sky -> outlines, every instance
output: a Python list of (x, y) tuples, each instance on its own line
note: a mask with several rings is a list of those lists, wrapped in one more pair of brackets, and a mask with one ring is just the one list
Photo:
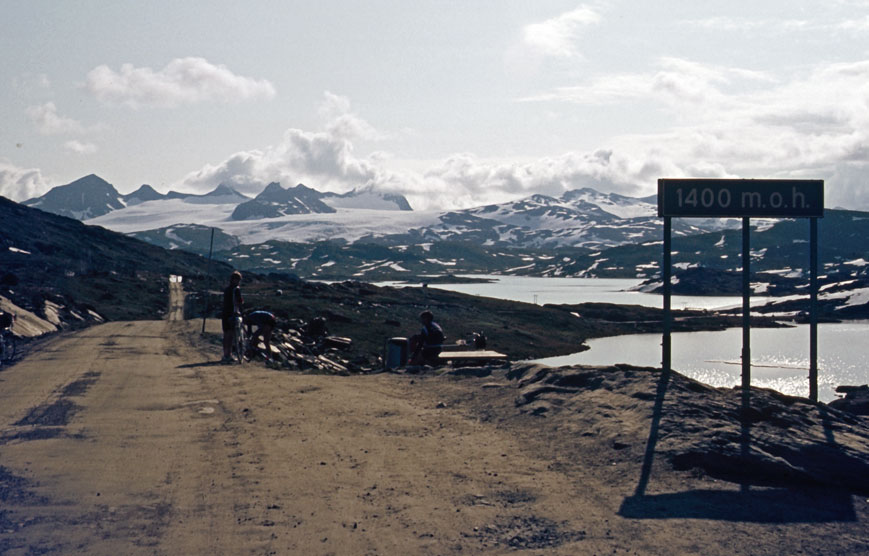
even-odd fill
[(404, 195), (415, 209), (464, 208), (587, 187), (633, 196), (653, 195), (657, 178), (699, 177), (825, 179), (826, 206), (869, 211), (869, 0), (705, 0), (594, 1), (528, 0), (206, 1), (108, 1), (0, 0), (0, 194), (18, 202), (95, 173), (126, 194), (147, 183), (159, 191), (207, 192), (223, 182), (253, 196), (272, 181), (338, 192), (367, 188)]

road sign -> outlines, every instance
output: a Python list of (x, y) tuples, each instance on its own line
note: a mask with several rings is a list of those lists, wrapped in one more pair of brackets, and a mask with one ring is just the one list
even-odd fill
[(738, 217), (742, 219), (743, 335), (742, 366), (743, 410), (749, 407), (751, 359), (750, 342), (750, 269), (751, 255), (749, 235), (751, 217), (805, 217), (810, 219), (810, 347), (809, 398), (817, 403), (818, 389), (817, 340), (818, 253), (817, 219), (824, 216), (824, 180), (710, 179), (658, 179), (658, 215), (664, 217), (664, 243), (662, 276), (664, 285), (662, 359), (662, 370), (669, 372), (671, 363), (671, 253), (672, 217)]
[(824, 180), (727, 179), (658, 179), (658, 215), (681, 217), (823, 217), (824, 205)]

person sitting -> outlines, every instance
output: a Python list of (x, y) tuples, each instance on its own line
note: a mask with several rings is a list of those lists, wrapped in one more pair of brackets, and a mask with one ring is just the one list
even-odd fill
[[(258, 310), (250, 313), (244, 317), (243, 322), (247, 327), (247, 332), (250, 339), (250, 344), (254, 349), (258, 342), (257, 338), (261, 338), (264, 344), (266, 354), (265, 356), (266, 360), (270, 360), (272, 355), (271, 348), (271, 341), (272, 333), (276, 325), (276, 318), (274, 314), (268, 311), (262, 310)], [(251, 334), (251, 330), (253, 326), (257, 327), (256, 331)]]
[(411, 354), (409, 365), (437, 365), (442, 346), (445, 336), (442, 328), (433, 319), (433, 314), (427, 310), (422, 312), (419, 316), (422, 327), (419, 333), (411, 337), (409, 347)]

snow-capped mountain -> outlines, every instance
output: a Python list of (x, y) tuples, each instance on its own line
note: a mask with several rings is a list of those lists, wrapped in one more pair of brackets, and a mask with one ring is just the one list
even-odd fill
[(222, 184), (206, 194), (198, 195), (193, 195), (189, 194), (181, 195), (171, 191), (166, 195), (166, 199), (179, 198), (186, 200), (186, 202), (196, 204), (208, 204), (229, 205), (241, 203), (248, 201), (249, 197), (238, 192), (234, 189), (226, 185)]
[[(135, 191), (125, 195), (119, 193), (115, 187), (98, 176), (91, 174), (68, 184), (55, 187), (42, 196), (28, 200), (21, 204), (49, 212), (81, 220), (88, 220), (131, 207), (151, 203), (157, 203), (182, 199), (189, 204), (221, 205), (226, 204), (237, 205), (250, 199), (246, 196), (225, 185), (220, 185), (209, 193), (198, 195), (172, 191), (162, 194), (153, 189), (150, 185), (144, 184)], [(159, 205), (148, 204), (146, 209), (159, 212)]]
[[(604, 194), (591, 189), (568, 191), (558, 198), (542, 195), (536, 195), (515, 201), (447, 213), (441, 216), (439, 224), (416, 232), (429, 239), (473, 239), (487, 245), (522, 247), (584, 247), (596, 249), (660, 239), (662, 231), (662, 221), (656, 216), (657, 210), (654, 198), (639, 199), (613, 194)], [(695, 221), (682, 220), (674, 223), (674, 231), (679, 234), (692, 234), (728, 226), (718, 221)]]
[(121, 196), (125, 206), (129, 206), (138, 204), (149, 201), (164, 199), (166, 196), (153, 189), (153, 187), (147, 184), (143, 184), (140, 188), (129, 194)]
[(121, 194), (110, 184), (98, 176), (91, 174), (68, 184), (56, 187), (52, 189), (42, 196), (25, 201), (24, 205), (60, 215), (82, 220), (96, 217), (124, 207)]
[(232, 220), (261, 220), (296, 214), (327, 213), (332, 213), (337, 211), (321, 201), (323, 194), (302, 184), (286, 189), (276, 182), (272, 182), (258, 195), (254, 199), (240, 204), (236, 207), (231, 216)]
[[(246, 244), (266, 242), (273, 239), (303, 243), (328, 239), (396, 245), (440, 241), (469, 241), (485, 246), (546, 248), (569, 247), (601, 248), (655, 240), (661, 236), (661, 221), (657, 218), (654, 197), (639, 199), (585, 188), (567, 192), (559, 197), (535, 195), (515, 201), (449, 212), (414, 212), (404, 196), (379, 192), (367, 187), (340, 194), (320, 191), (302, 184), (287, 188), (271, 182), (253, 200), (224, 184), (202, 196), (171, 191), (163, 195), (147, 184), (130, 194), (122, 195), (110, 184), (93, 174), (67, 185), (56, 187), (40, 198), (30, 200), (25, 204), (125, 233), (158, 232), (145, 237), (161, 237), (160, 230), (170, 233), (180, 224), (214, 227)], [(686, 234), (722, 229), (721, 221), (680, 220), (674, 224), (675, 233)]]
[[(634, 198), (583, 189), (567, 192), (559, 197), (536, 195), (515, 201), (449, 212), (407, 210), (406, 200), (363, 190), (341, 195), (320, 192), (302, 184), (286, 189), (274, 182), (252, 200), (224, 185), (205, 195), (157, 194), (147, 186), (128, 196), (118, 196), (113, 187), (93, 175), (32, 201), (57, 208), (59, 198), (79, 195), (60, 207), (83, 214), (101, 207), (105, 213), (85, 221), (167, 247), (207, 253), (213, 228), (219, 258), (240, 268), (271, 272), (291, 272), (301, 276), (334, 279), (391, 279), (405, 275), (436, 275), (443, 272), (520, 274), (539, 276), (622, 277), (650, 278), (660, 273), (662, 226), (653, 198)], [(674, 240), (673, 265), (676, 269), (708, 268), (720, 272), (737, 270), (740, 265), (741, 234), (738, 220), (684, 218), (673, 221)], [(829, 209), (819, 224), (824, 246), (821, 252), (825, 273), (853, 279), (867, 277), (862, 255), (869, 246), (869, 215)], [(804, 275), (806, 260), (806, 223), (802, 220), (756, 220), (752, 236), (752, 265), (759, 271)]]
[[(194, 220), (173, 221), (168, 224), (188, 223), (209, 224), (214, 220), (253, 221), (305, 214), (326, 214), (344, 210), (412, 211), (409, 202), (401, 195), (375, 192), (371, 187), (340, 194), (319, 191), (301, 184), (285, 189), (278, 183), (271, 183), (253, 199), (223, 183), (207, 194), (194, 194), (171, 191), (165, 194), (157, 192), (151, 185), (144, 184), (130, 194), (120, 194), (113, 185), (95, 175), (90, 175), (68, 184), (55, 187), (43, 196), (25, 201), (25, 205), (80, 220), (89, 220), (120, 211), (100, 224), (115, 229), (134, 227), (123, 231), (141, 231), (155, 227), (142, 228), (148, 221), (166, 223), (164, 213), (174, 214), (182, 218), (186, 215)], [(193, 208), (188, 205), (203, 205), (199, 208)]]
[(644, 198), (634, 198), (612, 193), (602, 193), (590, 188), (584, 188), (567, 192), (561, 197), (562, 201), (578, 208), (582, 206), (592, 205), (596, 206), (610, 214), (623, 218), (652, 217), (657, 216), (657, 199), (655, 195)]
[[(324, 193), (301, 184), (285, 189), (278, 183), (271, 183), (253, 199), (245, 198), (225, 185), (206, 195), (163, 198), (132, 204), (88, 221), (124, 233), (157, 232), (146, 237), (161, 237), (160, 231), (171, 233), (178, 224), (192, 224), (216, 228), (235, 237), (243, 244), (255, 244), (276, 240), (304, 243), (329, 239), (395, 245), (442, 241), (469, 241), (484, 246), (549, 248), (570, 247), (601, 248), (660, 239), (662, 225), (653, 198), (642, 199), (603, 193), (588, 188), (567, 192), (559, 197), (535, 195), (515, 201), (449, 212), (414, 212), (403, 196), (384, 194), (368, 189), (354, 190), (344, 194)], [(722, 229), (721, 221), (682, 220), (673, 223), (676, 234), (689, 234)]]

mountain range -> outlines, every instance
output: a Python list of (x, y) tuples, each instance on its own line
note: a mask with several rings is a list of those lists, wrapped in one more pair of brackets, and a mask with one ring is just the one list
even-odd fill
[[(276, 182), (270, 183), (252, 199), (223, 184), (203, 196), (172, 191), (162, 195), (146, 184), (126, 196), (98, 176), (90, 175), (66, 185), (56, 187), (41, 197), (25, 201), (25, 205), (81, 220), (125, 233), (136, 233), (151, 238), (174, 233), (179, 225), (213, 227), (236, 239), (237, 244), (256, 244), (272, 240), (307, 243), (325, 240), (337, 240), (395, 246), (442, 241), (466, 241), (493, 247), (540, 248), (580, 247), (602, 248), (657, 239), (661, 233), (661, 221), (656, 217), (656, 197), (635, 198), (583, 188), (567, 192), (559, 197), (537, 195), (511, 202), (446, 212), (414, 212), (404, 196), (380, 193), (368, 188), (340, 194), (319, 191), (301, 184), (286, 189)], [(676, 222), (676, 234), (691, 234), (725, 228), (729, 225), (717, 220)], [(204, 246), (181, 243), (174, 246), (201, 250)]]
[[(242, 269), (295, 274), (304, 278), (386, 280), (448, 274), (487, 273), (546, 276), (650, 278), (660, 273), (662, 222), (657, 216), (657, 197), (636, 198), (584, 188), (568, 191), (558, 197), (535, 195), (515, 201), (453, 211), (413, 211), (405, 198), (364, 189), (341, 194), (325, 193), (301, 184), (286, 189), (278, 183), (270, 183), (252, 199), (223, 184), (205, 195), (160, 194), (147, 185), (125, 196), (97, 176), (90, 175), (24, 204), (80, 219), (163, 247), (207, 254), (212, 249), (215, 257)], [(681, 270), (697, 267), (731, 271), (739, 269), (741, 244), (738, 219), (673, 219), (674, 265)], [(808, 263), (806, 226), (800, 220), (752, 220), (752, 263), (755, 270), (795, 275), (804, 274)], [(862, 256), (869, 248), (869, 213), (828, 209), (820, 225), (822, 242), (821, 261), (827, 272), (844, 275), (865, 273)]]
[(42, 196), (24, 201), (23, 205), (84, 221), (102, 216), (111, 212), (150, 202), (181, 200), (189, 204), (235, 205), (236, 209), (231, 216), (233, 220), (255, 220), (295, 214), (326, 213), (335, 212), (335, 208), (322, 202), (323, 198), (330, 199), (337, 206), (364, 206), (372, 203), (379, 203), (381, 208), (389, 208), (397, 210), (412, 210), (405, 197), (398, 195), (375, 195), (370, 190), (352, 191), (344, 194), (322, 193), (301, 184), (286, 190), (277, 183), (271, 183), (253, 199), (224, 184), (205, 194), (191, 194), (172, 191), (162, 195), (146, 183), (130, 194), (121, 194), (109, 183), (98, 176), (91, 174), (65, 185), (55, 187)]

